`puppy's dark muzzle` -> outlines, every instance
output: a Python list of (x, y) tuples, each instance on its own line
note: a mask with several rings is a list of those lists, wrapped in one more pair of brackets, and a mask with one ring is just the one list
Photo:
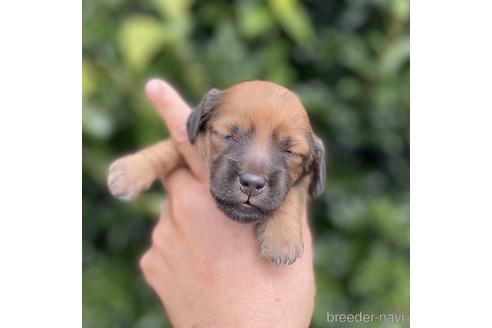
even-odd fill
[(262, 176), (249, 173), (241, 175), (239, 179), (241, 192), (249, 196), (255, 196), (261, 193), (265, 188), (266, 182), (266, 178)]

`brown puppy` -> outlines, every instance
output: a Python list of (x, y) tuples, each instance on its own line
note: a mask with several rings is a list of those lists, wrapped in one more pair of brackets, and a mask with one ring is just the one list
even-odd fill
[[(231, 219), (246, 223), (255, 222), (257, 226), (257, 237), (261, 255), (270, 259), (276, 264), (290, 264), (303, 254), (301, 219), (308, 191), (311, 197), (316, 197), (323, 191), (325, 176), (324, 148), (322, 142), (312, 132), (306, 111), (297, 96), (284, 87), (266, 81), (250, 81), (235, 85), (224, 91), (213, 89), (209, 91), (189, 117), (187, 126), (190, 142), (195, 144), (205, 163), (210, 176), (210, 191), (218, 207)], [(113, 195), (128, 199), (133, 198), (150, 186), (155, 179), (166, 175), (183, 162), (170, 139), (120, 159), (113, 163), (109, 169), (108, 184)]]

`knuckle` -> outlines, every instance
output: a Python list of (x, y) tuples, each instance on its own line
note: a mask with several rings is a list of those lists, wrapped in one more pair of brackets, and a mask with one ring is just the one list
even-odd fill
[(151, 266), (151, 257), (150, 250), (149, 250), (140, 258), (139, 265), (140, 269), (145, 273), (147, 273), (149, 270)]
[(170, 220), (167, 218), (164, 220), (160, 219), (158, 223), (154, 229), (151, 234), (152, 250), (157, 254), (161, 256), (166, 256), (166, 252), (168, 251), (166, 246), (167, 246), (172, 235), (172, 229)]

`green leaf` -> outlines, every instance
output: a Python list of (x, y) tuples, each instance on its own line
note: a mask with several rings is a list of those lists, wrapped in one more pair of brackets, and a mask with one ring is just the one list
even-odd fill
[(138, 70), (142, 70), (150, 61), (166, 42), (169, 41), (169, 37), (163, 25), (153, 17), (144, 15), (136, 15), (128, 18), (120, 28), (118, 38), (118, 45), (123, 56), (128, 65), (133, 69)]
[(262, 35), (272, 28), (274, 23), (269, 11), (267, 7), (261, 4), (257, 3), (245, 2), (241, 2), (238, 8), (239, 12), (239, 27), (242, 34), (247, 38), (253, 39)]
[(83, 60), (82, 67), (82, 95), (84, 99), (89, 97), (95, 90), (96, 86), (96, 81), (95, 75), (89, 62), (85, 60)]
[(175, 20), (175, 19), (179, 20), (188, 15), (189, 13), (192, 2), (191, 0), (178, 0), (180, 1), (172, 0), (152, 0), (152, 2), (159, 12), (161, 16), (168, 19)]
[(392, 0), (390, 3), (391, 7), (390, 7), (392, 14), (400, 20), (405, 21), (407, 21), (409, 17), (409, 13), (410, 9), (409, 2), (408, 0)]
[(296, 0), (270, 0), (269, 3), (274, 14), (284, 30), (300, 45), (305, 45), (314, 37), (314, 31), (309, 17), (303, 6)]
[(410, 51), (409, 39), (406, 37), (402, 38), (398, 38), (395, 42), (391, 43), (381, 57), (379, 70), (381, 75), (385, 77), (392, 74), (397, 74), (404, 63), (409, 59)]

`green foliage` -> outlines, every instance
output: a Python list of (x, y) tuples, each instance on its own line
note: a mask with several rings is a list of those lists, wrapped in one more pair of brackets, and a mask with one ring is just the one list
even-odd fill
[(138, 269), (138, 259), (148, 245), (150, 232), (158, 212), (162, 193), (157, 187), (133, 203), (121, 203), (109, 196), (105, 186), (105, 172), (110, 161), (122, 154), (155, 142), (166, 136), (166, 131), (144, 97), (143, 86), (148, 77), (161, 76), (172, 82), (192, 104), (211, 87), (223, 88), (248, 78), (271, 80), (289, 87), (299, 95), (309, 112), (314, 128), (326, 144), (328, 165), (326, 193), (312, 205), (310, 216), (315, 237), (315, 255), (317, 295), (312, 327), (327, 327), (326, 313), (372, 313), (409, 312), (409, 47), (408, 24), (409, 8), (407, 0), (349, 0), (343, 1), (301, 0), (191, 1), (153, 0), (140, 1), (116, 0), (85, 0), (83, 4), (83, 205), (83, 303), (84, 327), (168, 327), (158, 300), (146, 286)]

